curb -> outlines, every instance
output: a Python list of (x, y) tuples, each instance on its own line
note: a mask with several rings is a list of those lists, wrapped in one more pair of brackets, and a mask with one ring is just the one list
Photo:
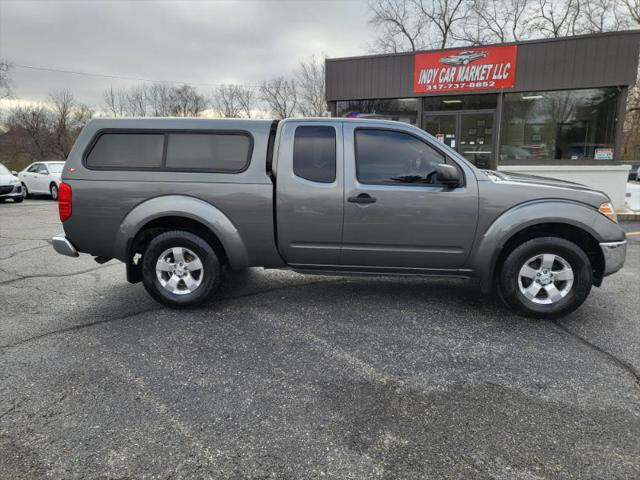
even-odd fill
[(618, 220), (618, 221), (627, 222), (640, 222), (640, 212), (632, 212), (626, 211), (624, 212), (618, 212), (616, 213)]

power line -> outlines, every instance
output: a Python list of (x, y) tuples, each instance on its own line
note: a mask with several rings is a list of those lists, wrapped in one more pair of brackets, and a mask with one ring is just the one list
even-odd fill
[[(206, 83), (190, 82), (171, 80), (161, 80), (119, 75), (77, 71), (57, 68), (28, 65), (13, 63), (12, 67), (49, 72), (76, 75), (98, 77), (152, 83), (166, 83), (184, 85), (216, 87), (219, 86), (226, 85), (221, 83)], [(255, 88), (259, 85), (242, 84), (234, 84), (235, 85), (239, 85), (247, 87)]]

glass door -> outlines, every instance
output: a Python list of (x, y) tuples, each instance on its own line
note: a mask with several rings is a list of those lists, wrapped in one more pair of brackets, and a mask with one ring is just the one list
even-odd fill
[(461, 154), (479, 168), (491, 168), (494, 149), (494, 111), (484, 111), (470, 112), (458, 111), (459, 112), (436, 113), (426, 112), (423, 118), (423, 129)]
[(490, 168), (493, 155), (493, 147), (494, 117), (494, 113), (460, 113), (460, 144), (457, 151), (479, 168)]
[(425, 115), (423, 121), (423, 129), (435, 137), (440, 141), (455, 149), (457, 145), (457, 114), (447, 114)]

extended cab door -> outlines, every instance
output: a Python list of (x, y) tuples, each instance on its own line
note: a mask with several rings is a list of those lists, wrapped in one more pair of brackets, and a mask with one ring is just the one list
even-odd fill
[[(456, 270), (461, 268), (471, 249), (475, 235), (478, 213), (478, 192), (476, 179), (472, 169), (462, 162), (454, 162), (437, 143), (411, 127), (382, 125), (364, 122), (345, 122), (343, 129), (345, 144), (345, 202), (343, 244), (341, 262), (344, 269), (359, 270), (396, 270), (400, 271), (431, 270)], [(439, 163), (451, 163), (463, 173), (464, 183), (454, 189), (437, 183), (435, 167)]]
[(303, 269), (337, 265), (339, 261), (342, 231), (344, 186), (342, 122), (287, 120), (280, 124), (279, 139), (274, 156), (274, 169), (276, 173), (276, 218), (278, 246), (280, 253), (288, 264)]

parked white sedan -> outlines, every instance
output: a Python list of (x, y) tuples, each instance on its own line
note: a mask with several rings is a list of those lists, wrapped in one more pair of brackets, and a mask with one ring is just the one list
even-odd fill
[(64, 161), (44, 161), (33, 163), (19, 173), (18, 176), (22, 184), (25, 197), (29, 197), (33, 194), (45, 194), (50, 195), (54, 200), (58, 200), (58, 188), (61, 181), (61, 175), (64, 165)]

